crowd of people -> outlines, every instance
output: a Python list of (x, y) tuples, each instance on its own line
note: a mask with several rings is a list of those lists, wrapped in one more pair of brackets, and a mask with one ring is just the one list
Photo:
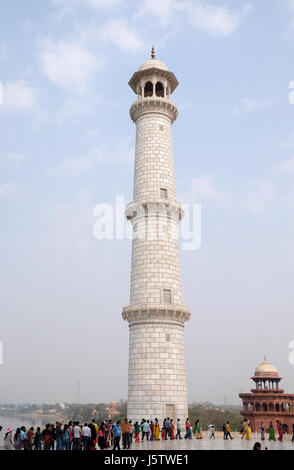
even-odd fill
[[(197, 440), (203, 438), (202, 427), (198, 418), (193, 427), (187, 417), (185, 424), (185, 432), (182, 438), (182, 425), (179, 418), (175, 423), (173, 419), (165, 418), (161, 427), (157, 418), (154, 420), (142, 419), (139, 424), (138, 420), (134, 423), (126, 418), (123, 422), (119, 421), (106, 420), (97, 425), (95, 419), (88, 423), (81, 424), (77, 421), (71, 421), (67, 424), (47, 424), (44, 429), (31, 427), (27, 430), (25, 426), (16, 429), (8, 428), (4, 436), (4, 449), (9, 450), (90, 450), (103, 449), (121, 450), (121, 444), (123, 449), (130, 449), (132, 442), (137, 443), (147, 441), (182, 439), (193, 439), (193, 433)], [(245, 418), (240, 431), (241, 439), (251, 440), (251, 426), (249, 421)], [(231, 434), (232, 430), (228, 420), (223, 426), (223, 439), (233, 439)], [(276, 441), (275, 428), (271, 421), (268, 430), (270, 440)], [(279, 420), (277, 424), (278, 440), (283, 442), (283, 425)], [(215, 426), (211, 423), (208, 427), (208, 435), (209, 439), (215, 439)], [(262, 422), (259, 424), (261, 441), (265, 440), (265, 427)], [(294, 424), (292, 441), (294, 443)]]

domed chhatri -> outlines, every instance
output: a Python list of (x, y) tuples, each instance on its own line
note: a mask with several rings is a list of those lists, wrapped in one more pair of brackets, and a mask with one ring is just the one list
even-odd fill
[(269, 378), (272, 377), (278, 377), (278, 371), (276, 367), (265, 359), (265, 360), (258, 365), (255, 370), (254, 376), (257, 377)]
[(170, 99), (170, 95), (178, 85), (178, 81), (173, 72), (169, 71), (167, 66), (163, 62), (156, 58), (154, 48), (152, 48), (151, 57), (143, 63), (137, 72), (135, 72), (129, 82), (129, 85), (138, 96), (138, 99), (153, 98), (159, 97), (166, 99)]

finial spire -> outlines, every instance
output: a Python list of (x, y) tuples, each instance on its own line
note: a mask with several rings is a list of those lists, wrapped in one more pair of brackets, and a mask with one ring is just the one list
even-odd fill
[(152, 46), (151, 55), (151, 59), (155, 59), (155, 53), (154, 46)]
[(266, 354), (264, 357), (264, 361), (268, 360), (266, 358)]

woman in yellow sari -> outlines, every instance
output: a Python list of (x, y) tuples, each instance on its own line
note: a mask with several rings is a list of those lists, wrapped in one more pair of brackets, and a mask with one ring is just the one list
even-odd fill
[(250, 440), (251, 440), (251, 426), (249, 421), (248, 423), (247, 432), (245, 438), (245, 439)]
[(157, 417), (155, 420), (153, 429), (154, 437), (155, 440), (159, 440), (160, 439), (159, 434), (159, 425)]

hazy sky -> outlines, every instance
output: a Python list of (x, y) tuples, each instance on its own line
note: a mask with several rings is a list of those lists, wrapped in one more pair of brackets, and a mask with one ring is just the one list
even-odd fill
[(135, 128), (128, 113), (135, 96), (127, 84), (130, 77), (149, 56), (152, 43), (158, 56), (176, 75), (180, 83), (172, 98), (180, 112), (173, 128), (178, 201), (202, 204), (202, 245), (198, 251), (181, 251), (184, 303), (190, 307), (192, 316), (186, 327), (186, 348), (189, 400), (240, 403), (237, 393), (251, 389), (250, 377), (264, 355), (278, 367), (285, 389), (294, 393), (294, 369), (288, 360), (288, 344), (294, 337), (293, 313), (294, 227), (294, 106), (289, 103), (289, 83), (293, 80), (294, 2), (289, 0), (230, 1), (193, 0), (11, 0), (0, 4), (0, 78), (4, 87), (4, 104), (0, 106), (0, 198), (1, 218), (0, 301), (1, 323), (0, 336), (4, 349), (4, 363), (0, 368), (0, 402), (69, 402), (77, 400), (77, 379), (82, 401), (107, 402), (127, 397), (128, 326), (121, 318), (121, 309), (129, 303), (131, 244), (129, 240), (96, 241), (93, 235), (93, 207), (100, 202), (114, 204), (116, 196), (124, 196), (126, 202), (132, 199)]

